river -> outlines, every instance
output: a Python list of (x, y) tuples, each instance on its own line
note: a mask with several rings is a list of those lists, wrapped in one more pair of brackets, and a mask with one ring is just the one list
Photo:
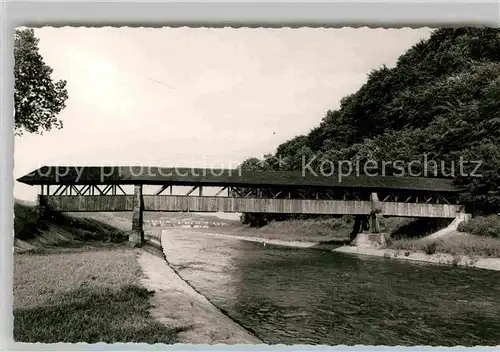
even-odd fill
[(266, 245), (234, 239), (215, 238), (198, 230), (168, 229), (168, 240), (163, 243), (169, 262), (186, 281), (236, 321), (267, 343), (336, 345), (340, 344), (397, 345), (439, 345), (443, 346), (500, 345), (500, 272), (366, 257), (309, 249), (299, 249)]

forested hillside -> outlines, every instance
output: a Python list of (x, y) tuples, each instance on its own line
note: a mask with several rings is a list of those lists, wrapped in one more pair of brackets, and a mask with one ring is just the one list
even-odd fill
[[(256, 169), (299, 170), (303, 167), (304, 160), (314, 160), (312, 165), (317, 167), (321, 160), (362, 160), (391, 161), (400, 160), (407, 163), (413, 160), (432, 160), (437, 161), (437, 169), (432, 169), (428, 176), (453, 177), (457, 185), (464, 186), (461, 198), (471, 212), (478, 213), (494, 213), (500, 210), (500, 29), (464, 28), (437, 29), (430, 38), (415, 45), (399, 57), (394, 68), (381, 67), (371, 72), (365, 84), (356, 93), (342, 98), (340, 109), (328, 111), (318, 126), (313, 128), (307, 135), (298, 136), (278, 146), (275, 154), (266, 156), (264, 163), (252, 157), (243, 163), (243, 167)], [(476, 161), (481, 161), (480, 167), (474, 174), (482, 177), (469, 175), (477, 165)], [(461, 159), (470, 163), (464, 163), (463, 171), (460, 175), (459, 164)], [(278, 163), (277, 156), (285, 159), (286, 163)], [(386, 173), (394, 173), (394, 169), (386, 169)]]

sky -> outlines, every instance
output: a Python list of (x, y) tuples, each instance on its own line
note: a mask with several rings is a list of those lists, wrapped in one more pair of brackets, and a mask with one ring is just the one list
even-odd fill
[[(369, 72), (382, 66), (394, 67), (398, 57), (414, 44), (429, 37), (431, 29), (373, 29), (365, 28), (319, 29), (179, 28), (44, 28), (35, 29), (35, 35), (40, 39), (39, 48), (46, 63), (53, 68), (53, 79), (66, 79), (69, 98), (59, 117), (64, 123), (64, 129), (46, 132), (42, 135), (25, 135), (15, 138), (15, 157), (14, 177), (18, 178), (44, 165), (120, 165), (210, 167), (233, 168), (248, 157), (260, 157), (275, 150), (278, 145), (298, 135), (307, 133), (321, 122), (327, 111), (337, 109), (342, 98), (355, 92), (366, 80)], [(39, 189), (15, 182), (14, 195), (17, 199), (34, 200)]]

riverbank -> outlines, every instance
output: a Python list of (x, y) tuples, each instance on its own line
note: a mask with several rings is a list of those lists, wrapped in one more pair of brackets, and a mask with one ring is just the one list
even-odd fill
[(149, 314), (150, 298), (155, 294), (139, 284), (142, 272), (136, 258), (140, 250), (133, 249), (128, 246), (126, 233), (106, 223), (92, 219), (73, 217), (59, 213), (39, 221), (35, 207), (16, 202), (14, 207), (15, 221), (13, 293), (14, 338), (16, 342), (47, 343), (95, 343), (136, 342), (173, 344), (181, 328), (166, 326), (153, 319)]
[(149, 312), (155, 319), (165, 325), (180, 329), (187, 327), (177, 334), (176, 342), (188, 344), (258, 344), (262, 342), (224, 314), (203, 296), (197, 292), (178, 275), (168, 264), (161, 249), (155, 246), (146, 245), (138, 258), (138, 262), (145, 274), (141, 282), (147, 288), (155, 291), (155, 295), (151, 299), (152, 307)]
[(424, 262), (438, 264), (454, 265), (463, 267), (467, 267), (485, 269), (489, 270), (500, 271), (500, 258), (482, 258), (463, 255), (453, 255), (446, 253), (441, 253), (427, 254), (423, 252), (413, 252), (406, 250), (385, 249), (365, 248), (350, 246), (343, 246), (333, 250), (337, 252), (359, 255), (371, 256), (410, 261)]
[[(213, 237), (238, 239), (246, 241), (261, 243), (264, 245), (273, 245), (303, 248), (326, 250), (356, 255), (382, 257), (391, 259), (424, 262), (438, 264), (454, 265), (464, 267), (469, 267), (500, 271), (500, 258), (496, 257), (483, 257), (459, 254), (441, 253), (426, 254), (424, 251), (416, 251), (386, 248), (365, 248), (345, 245), (345, 239), (332, 240), (328, 241), (303, 241), (268, 238), (261, 232), (241, 229), (210, 229), (197, 229), (196, 231)], [(450, 233), (449, 238), (462, 235), (456, 233)], [(445, 241), (447, 238), (440, 237), (435, 241)]]
[(176, 342), (177, 334), (183, 327), (173, 327), (162, 324), (151, 317), (149, 313), (150, 300), (155, 293), (140, 285), (142, 273), (135, 257), (141, 252), (119, 244), (100, 247), (98, 243), (94, 243), (92, 248), (88, 246), (40, 248), (35, 252), (28, 251), (14, 255), (14, 275), (13, 290), (14, 340), (20, 342), (59, 343), (138, 342), (171, 344)]

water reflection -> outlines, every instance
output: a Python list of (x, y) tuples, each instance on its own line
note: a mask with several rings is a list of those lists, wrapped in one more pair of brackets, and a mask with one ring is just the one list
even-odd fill
[(229, 239), (215, 238), (192, 231), (171, 229), (166, 247), (168, 259), (194, 287), (247, 328), (252, 330), (267, 343), (349, 344), (416, 345), (498, 345), (500, 341), (500, 273), (477, 269), (467, 269), (396, 261), (380, 258), (357, 257), (333, 252), (278, 247)]

